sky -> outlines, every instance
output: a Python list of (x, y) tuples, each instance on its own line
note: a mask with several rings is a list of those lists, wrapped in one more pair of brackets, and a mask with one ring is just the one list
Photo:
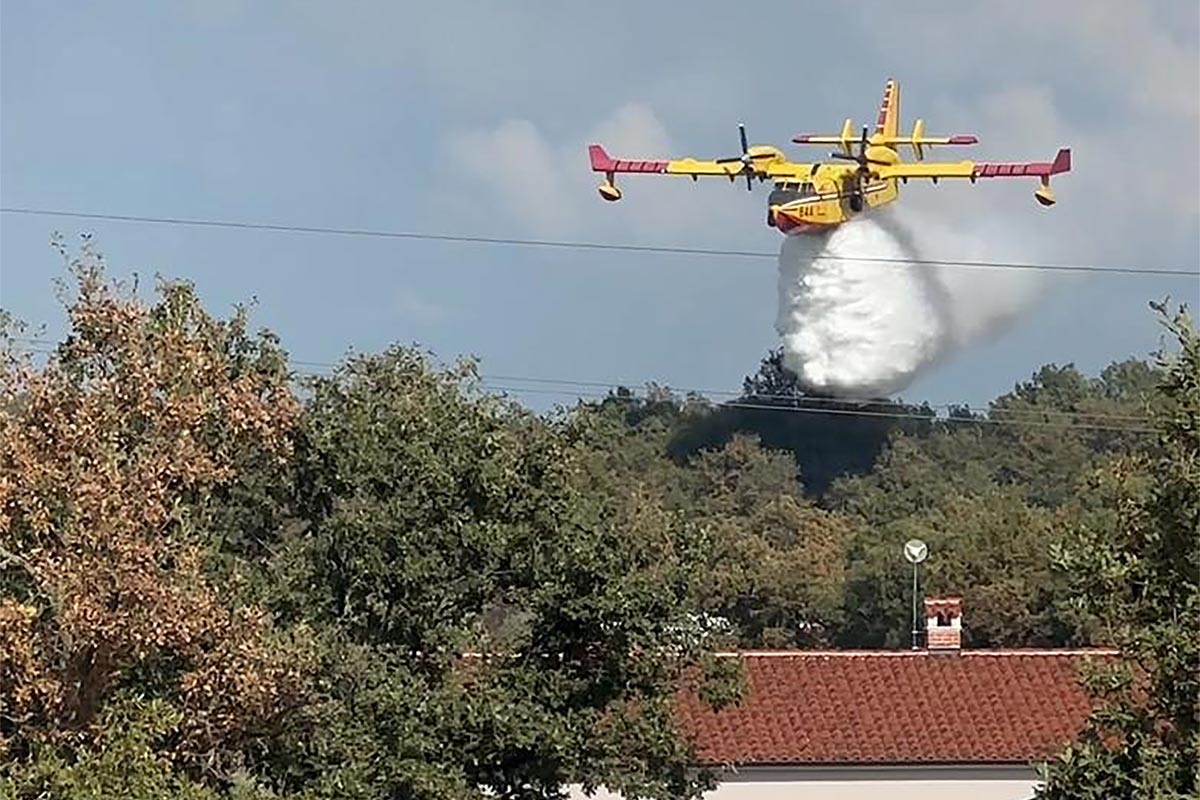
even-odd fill
[[(900, 80), (904, 129), (920, 115), (931, 134), (975, 133), (982, 143), (968, 155), (978, 160), (1049, 160), (1060, 145), (1073, 148), (1073, 172), (1056, 180), (1057, 207), (1038, 207), (1028, 181), (905, 187), (901, 204), (945, 234), (929, 257), (1196, 269), (1200, 256), (1200, 11), (1195, 2), (1063, 2), (756, 4), (752, 13), (731, 3), (452, 2), (439, 4), (222, 0), (72, 4), (0, 0), (0, 205), (11, 207), (311, 226), (775, 251), (780, 235), (763, 225), (766, 189), (630, 176), (621, 204), (598, 198), (584, 146), (599, 140), (617, 157), (714, 157), (737, 153), (736, 123), (745, 121), (752, 141), (785, 146), (798, 131), (837, 133), (844, 117), (872, 121), (887, 77)], [(474, 354), (483, 374), (734, 391), (776, 345), (777, 265), (768, 259), (553, 250), (65, 219), (0, 213), (0, 307), (57, 337), (65, 326), (52, 281), (65, 273), (49, 237), (91, 233), (114, 275), (191, 279), (215, 314), (254, 299), (254, 321), (277, 332), (295, 360), (322, 363), (396, 343), (421, 345), (447, 361)], [(905, 400), (978, 404), (1010, 389), (1044, 363), (1073, 363), (1092, 374), (1111, 361), (1152, 353), (1161, 340), (1147, 300), (1200, 301), (1200, 281), (1156, 276), (1070, 275), (1041, 278), (1031, 308), (1010, 329), (939, 364), (902, 392)], [(572, 398), (539, 392), (518, 395), (539, 410)], [(494, 385), (551, 387), (496, 377)]]

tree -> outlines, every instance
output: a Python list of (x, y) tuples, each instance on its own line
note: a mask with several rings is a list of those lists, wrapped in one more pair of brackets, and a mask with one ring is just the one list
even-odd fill
[(742, 646), (769, 647), (828, 645), (832, 634), (841, 624), (840, 610), (845, 570), (844, 551), (854, 532), (844, 518), (815, 507), (796, 479), (795, 463), (789, 454), (762, 449), (756, 439), (736, 435), (723, 447), (696, 454), (680, 474), (686, 512), (711, 532), (714, 545), (708, 556), (696, 601), (698, 609), (731, 622)]
[(597, 405), (581, 404), (570, 417), (567, 432), (585, 467), (593, 493), (611, 498), (610, 502), (644, 502), (645, 495), (655, 497), (670, 510), (706, 531), (710, 542), (690, 603), (695, 612), (726, 622), (734, 644), (750, 648), (825, 645), (838, 627), (845, 569), (844, 550), (854, 531), (843, 517), (821, 509), (805, 496), (792, 454), (764, 449), (754, 437), (735, 435), (728, 441), (678, 462), (667, 455), (672, 432), (682, 417), (709, 412), (695, 404), (652, 395), (650, 399), (620, 398)]
[(1050, 551), (1072, 524), (1112, 525), (1116, 523), (1090, 476), (1116, 460), (1144, 451), (1149, 443), (1143, 413), (1157, 372), (1144, 362), (1133, 360), (1111, 365), (1095, 380), (1070, 367), (1044, 366), (981, 413), (962, 409), (950, 419), (936, 422), (926, 435), (894, 434), (870, 473), (838, 479), (824, 498), (831, 508), (861, 521), (848, 551), (849, 568), (844, 624), (837, 638), (844, 647), (898, 646), (906, 641), (911, 606), (904, 562), (899, 557), (899, 545), (910, 537), (928, 541), (932, 553), (924, 569), (926, 593), (963, 594), (967, 602), (966, 642), (973, 646), (1056, 646), (1088, 644), (1098, 632), (1094, 616), (1072, 605), (1075, 589), (1053, 566)]
[(607, 786), (630, 797), (689, 797), (709, 785), (675, 719), (673, 698), (686, 685), (718, 703), (733, 698), (732, 662), (708, 657), (713, 641), (688, 606), (709, 543), (708, 534), (652, 495), (634, 492), (620, 499), (592, 491), (581, 456), (558, 425), (478, 391), (471, 364), (439, 372), (423, 354), (401, 348), (349, 362), (335, 377), (311, 382), (302, 406), (291, 393), (285, 357), (270, 334), (248, 335), (244, 310), (223, 322), (204, 313), (190, 285), (164, 282), (154, 305), (104, 280), (99, 256), (87, 248), (71, 267), (78, 288), (67, 301), (72, 333), (40, 368), (7, 353), (0, 413), (0, 796), (89, 798), (106, 796), (443, 798), (557, 796), (568, 782)]
[(1122, 461), (1097, 477), (1110, 490), (1120, 526), (1082, 527), (1056, 554), (1060, 568), (1075, 580), (1082, 607), (1100, 616), (1121, 653), (1118, 663), (1087, 675), (1087, 684), (1100, 703), (1079, 740), (1048, 767), (1041, 797), (1062, 800), (1105, 797), (1170, 800), (1196, 797), (1200, 764), (1200, 448), (1200, 338), (1184, 308), (1170, 318), (1162, 306), (1155, 306), (1166, 328), (1178, 341), (1178, 353), (1160, 355), (1161, 374), (1151, 412), (1157, 431), (1157, 449), (1144, 457)]
[(278, 641), (261, 609), (236, 605), (206, 573), (214, 533), (204, 526), (212, 495), (235, 481), (233, 464), (246, 449), (285, 459), (300, 408), (288, 390), (281, 356), (271, 340), (247, 335), (243, 311), (223, 322), (206, 315), (187, 284), (163, 283), (152, 307), (104, 279), (99, 255), (87, 246), (71, 268), (77, 290), (67, 301), (71, 333), (40, 369), (7, 351), (0, 391), (0, 676), (0, 784), (9, 776), (33, 795), (55, 784), (45, 765), (73, 759), (123, 745), (103, 730), (112, 700), (127, 690), (163, 701), (145, 707), (170, 709), (171, 725), (150, 724), (145, 738), (156, 740), (169, 764), (218, 784), (253, 762), (255, 748), (278, 729), (299, 695), (304, 673), (300, 653)]
[(558, 426), (478, 390), (471, 363), (440, 371), (420, 352), (394, 347), (379, 356), (350, 359), (334, 377), (314, 380), (296, 453), (305, 530), (287, 540), (279, 572), (288, 578), (273, 605), (283, 619), (307, 622), (322, 638), (324, 701), (307, 710), (305, 729), (276, 754), (288, 790), (306, 788), (317, 796), (381, 798), (555, 797), (566, 784), (602, 785), (631, 797), (672, 798), (695, 796), (709, 781), (691, 772), (692, 754), (674, 719), (674, 697), (682, 682), (718, 662), (704, 659), (707, 644), (686, 606), (709, 544), (707, 534), (645, 492), (618, 503), (589, 485), (583, 463)]
[(757, 373), (744, 379), (742, 396), (735, 402), (718, 406), (713, 412), (680, 420), (670, 450), (679, 459), (703, 450), (720, 447), (737, 434), (756, 436), (765, 448), (790, 452), (798, 467), (806, 491), (813, 497), (821, 497), (837, 477), (868, 473), (893, 433), (900, 430), (919, 436), (929, 431), (932, 409), (884, 399), (866, 400), (841, 399), (807, 392), (799, 385), (797, 377), (784, 366), (782, 349), (775, 349), (762, 359)]
[[(1013, 487), (991, 486), (976, 492), (946, 490), (930, 499), (927, 505), (880, 523), (865, 523), (848, 549), (849, 570), (845, 600), (845, 623), (838, 631), (837, 642), (846, 647), (901, 647), (909, 642), (911, 611), (911, 568), (901, 555), (901, 544), (911, 538), (925, 540), (931, 555), (922, 566), (922, 591), (926, 596), (961, 595), (965, 602), (964, 645), (974, 647), (1058, 646), (1088, 644), (1093, 631), (1090, 619), (1069, 606), (1070, 593), (1067, 581), (1053, 570), (1048, 548), (1058, 539), (1061, 520), (1056, 514), (1027, 503)], [(901, 506), (912, 496), (896, 491), (896, 503)]]

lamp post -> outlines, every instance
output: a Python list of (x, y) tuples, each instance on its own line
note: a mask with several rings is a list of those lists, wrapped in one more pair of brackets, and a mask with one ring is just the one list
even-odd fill
[(928, 554), (928, 546), (920, 539), (911, 539), (905, 543), (903, 550), (904, 557), (912, 564), (913, 570), (912, 603), (912, 650), (919, 650), (919, 640), (920, 630), (918, 624), (918, 568), (920, 563), (925, 560)]

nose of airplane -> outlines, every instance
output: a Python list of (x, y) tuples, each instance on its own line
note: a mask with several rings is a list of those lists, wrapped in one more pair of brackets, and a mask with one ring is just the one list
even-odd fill
[(786, 233), (798, 225), (798, 221), (785, 210), (774, 208), (772, 211), (775, 227), (782, 232)]

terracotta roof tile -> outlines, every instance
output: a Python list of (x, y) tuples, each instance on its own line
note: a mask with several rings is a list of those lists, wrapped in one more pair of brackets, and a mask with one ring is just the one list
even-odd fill
[(963, 651), (954, 655), (922, 651), (835, 651), (751, 652), (727, 655), (743, 659), (749, 691), (741, 704), (713, 713), (691, 694), (679, 700), (684, 727), (696, 736), (701, 761), (710, 764), (763, 765), (805, 764), (1026, 763), (1050, 755), (1077, 735), (1092, 706), (1076, 679), (1083, 659), (1113, 657), (1115, 650), (1043, 650)]

